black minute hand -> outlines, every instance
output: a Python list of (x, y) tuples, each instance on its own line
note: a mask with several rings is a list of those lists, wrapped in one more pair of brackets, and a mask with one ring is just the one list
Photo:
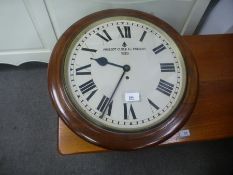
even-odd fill
[(110, 104), (115, 93), (120, 84), (120, 83), (122, 80), (125, 74), (126, 71), (127, 73), (130, 69), (130, 66), (128, 65), (124, 65), (123, 68), (123, 72), (118, 82), (117, 83), (117, 84), (114, 90), (113, 91), (113, 92), (107, 104), (100, 117), (100, 118), (104, 118), (103, 117), (109, 105)]
[(95, 58), (97, 59), (91, 58), (89, 59), (94, 60), (99, 64), (99, 65), (104, 66), (108, 64), (116, 67), (122, 68), (125, 67), (114, 63), (109, 62), (107, 59), (108, 58), (102, 57), (99, 58)]

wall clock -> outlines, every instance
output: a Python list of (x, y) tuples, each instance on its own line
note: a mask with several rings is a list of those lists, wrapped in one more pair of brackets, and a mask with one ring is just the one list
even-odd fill
[(62, 36), (58, 41), (54, 49), (49, 63), (48, 74), (48, 80), (49, 92), (54, 106), (58, 114), (68, 126), (71, 129), (78, 135), (90, 142), (111, 149), (118, 149), (122, 150), (135, 149), (159, 143), (167, 139), (180, 129), (187, 120), (195, 104), (197, 94), (198, 76), (196, 67), (191, 53), (178, 33), (171, 27), (161, 20), (151, 15), (138, 11), (126, 9), (111, 9), (92, 14), (73, 24)]

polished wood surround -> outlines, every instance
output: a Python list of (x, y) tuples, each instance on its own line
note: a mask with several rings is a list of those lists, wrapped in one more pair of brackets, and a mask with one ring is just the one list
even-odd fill
[[(188, 129), (190, 132), (190, 136), (186, 137), (181, 137), (179, 131), (169, 139), (161, 144), (162, 145), (176, 143), (183, 143), (197, 141), (201, 141), (221, 139), (231, 137), (233, 137), (233, 34), (227, 34), (225, 35), (193, 36), (184, 36), (183, 38), (191, 49), (194, 55), (197, 65), (199, 73), (199, 93), (196, 106), (190, 118), (181, 130)], [(63, 122), (63, 121), (59, 119), (58, 124), (58, 148), (60, 153), (63, 154), (89, 153), (94, 152), (107, 151), (106, 149), (96, 146), (85, 141), (72, 132)]]
[[(80, 20), (72, 25), (62, 36), (57, 43), (51, 56), (48, 69), (48, 83), (49, 93), (57, 113), (71, 130), (81, 137), (94, 144), (103, 146), (110, 149), (124, 150), (128, 150), (142, 148), (154, 144), (158, 144), (166, 140), (178, 131), (188, 119), (195, 105), (196, 101), (198, 85), (198, 75), (195, 62), (192, 54), (181, 36), (170, 26), (168, 24), (152, 15), (140, 11), (123, 9), (111, 9), (92, 14)], [(137, 18), (151, 23), (163, 30), (176, 44), (184, 59), (186, 70), (186, 82), (187, 80), (185, 91), (181, 101), (174, 111), (170, 114), (168, 118), (160, 123), (146, 130), (142, 130), (135, 132), (122, 132), (106, 129), (87, 120), (84, 113), (76, 107), (71, 101), (67, 94), (64, 81), (64, 63), (67, 52), (73, 41), (76, 36), (91, 24), (99, 20), (117, 16), (125, 16)]]

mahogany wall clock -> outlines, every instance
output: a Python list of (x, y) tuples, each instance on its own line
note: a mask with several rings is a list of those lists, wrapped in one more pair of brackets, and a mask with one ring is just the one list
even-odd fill
[(126, 9), (112, 9), (95, 13), (88, 16), (75, 23), (61, 36), (54, 49), (50, 60), (48, 74), (48, 80), (49, 92), (54, 106), (58, 114), (68, 126), (78, 135), (90, 142), (111, 149), (118, 149), (123, 150), (140, 148), (161, 142), (167, 139), (180, 129), (187, 120), (195, 104), (197, 94), (198, 76), (195, 64), (191, 53), (177, 32), (167, 24), (161, 20), (151, 15), (138, 11)]

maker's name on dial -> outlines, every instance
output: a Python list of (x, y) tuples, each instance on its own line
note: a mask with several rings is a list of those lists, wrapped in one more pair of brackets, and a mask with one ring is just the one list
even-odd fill
[(144, 51), (147, 49), (145, 48), (136, 47), (134, 48), (128, 48), (130, 47), (126, 48), (122, 47), (117, 48), (113, 47), (114, 48), (103, 48), (103, 51), (113, 51), (111, 52), (118, 51)]

